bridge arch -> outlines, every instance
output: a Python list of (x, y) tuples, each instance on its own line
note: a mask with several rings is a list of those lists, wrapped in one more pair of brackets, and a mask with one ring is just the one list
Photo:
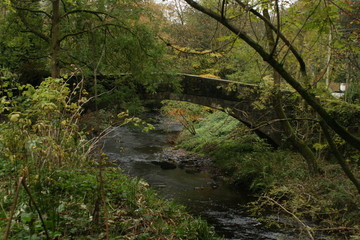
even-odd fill
[(181, 74), (180, 78), (181, 91), (177, 91), (173, 86), (168, 84), (160, 85), (155, 93), (142, 95), (144, 99), (169, 100), (183, 101), (210, 107), (224, 111), (238, 120), (254, 131), (260, 137), (266, 139), (267, 142), (274, 146), (278, 146), (282, 144), (282, 133), (278, 124), (264, 124), (277, 118), (270, 104), (263, 108), (256, 108), (255, 105), (259, 96), (258, 85), (240, 83), (222, 79), (185, 74)]

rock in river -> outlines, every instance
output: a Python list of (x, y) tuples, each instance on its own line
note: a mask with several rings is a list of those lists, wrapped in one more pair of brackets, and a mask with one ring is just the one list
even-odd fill
[(159, 165), (162, 169), (167, 170), (171, 169), (175, 169), (177, 168), (177, 164), (175, 162), (165, 161), (153, 161), (150, 163), (157, 165)]

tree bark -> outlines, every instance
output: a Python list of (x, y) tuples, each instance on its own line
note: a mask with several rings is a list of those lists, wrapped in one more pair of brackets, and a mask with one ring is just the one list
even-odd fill
[[(282, 129), (283, 129), (292, 144), (298, 152), (302, 155), (306, 162), (311, 175), (315, 175), (319, 173), (319, 169), (317, 164), (315, 155), (308, 145), (302, 140), (298, 137), (294, 129), (288, 120), (286, 120), (281, 122)], [(272, 101), (274, 109), (279, 119), (288, 119), (285, 112), (283, 108), (281, 92), (281, 76), (274, 70), (273, 74), (274, 84), (274, 92)], [(274, 58), (276, 55), (276, 44), (273, 32), (269, 25), (265, 23), (265, 29), (268, 42), (269, 51), (274, 53)], [(271, 21), (269, 12), (268, 8), (264, 8), (263, 12), (263, 16), (270, 22)]]
[(331, 49), (332, 39), (332, 28), (330, 27), (328, 38), (328, 44), (327, 59), (326, 66), (327, 64), (326, 71), (326, 80), (325, 78), (326, 84), (326, 89), (329, 89), (330, 85), (330, 73), (331, 65), (330, 67), (332, 52), (332, 47)]
[(343, 171), (346, 175), (352, 182), (356, 188), (359, 194), (360, 194), (360, 183), (359, 181), (354, 175), (351, 171), (350, 168), (343, 157), (338, 150), (335, 144), (332, 139), (328, 130), (328, 127), (324, 121), (320, 121), (320, 125), (323, 131), (325, 138), (326, 138), (330, 148), (342, 169)]
[(60, 0), (52, 0), (52, 8), (51, 25), (50, 46), (50, 65), (51, 77), (54, 78), (59, 78), (60, 76), (60, 63), (59, 59), (60, 51), (60, 23), (61, 19), (60, 12)]

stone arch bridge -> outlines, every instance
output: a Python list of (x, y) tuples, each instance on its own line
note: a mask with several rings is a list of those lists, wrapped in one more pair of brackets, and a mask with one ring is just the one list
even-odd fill
[(223, 110), (243, 123), (255, 132), (259, 136), (266, 139), (269, 143), (275, 146), (282, 145), (282, 134), (278, 122), (270, 125), (277, 117), (270, 103), (265, 103), (261, 108), (256, 107), (258, 99), (260, 95), (259, 88), (257, 85), (241, 83), (222, 79), (186, 74), (179, 74), (180, 78), (180, 90), (178, 90), (170, 84), (160, 84), (155, 93), (149, 94), (142, 93), (142, 99), (173, 100), (184, 101)]

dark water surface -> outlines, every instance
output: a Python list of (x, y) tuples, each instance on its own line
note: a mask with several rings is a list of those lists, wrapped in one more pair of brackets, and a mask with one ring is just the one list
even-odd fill
[(108, 156), (110, 161), (114, 162), (124, 169), (125, 173), (131, 176), (136, 176), (146, 180), (163, 198), (172, 199), (186, 206), (190, 213), (202, 217), (215, 227), (216, 232), (226, 239), (257, 240), (269, 240), (296, 239), (292, 237), (281, 233), (272, 232), (264, 229), (259, 222), (245, 214), (242, 206), (248, 202), (247, 196), (236, 191), (230, 186), (220, 182), (216, 182), (216, 189), (213, 186), (214, 181), (209, 173), (203, 172), (195, 174), (189, 174), (180, 168), (165, 170), (151, 162), (156, 161), (160, 161), (167, 157), (163, 153), (163, 149), (169, 146), (168, 141), (177, 135), (181, 130), (181, 126), (162, 119), (159, 124), (155, 124), (156, 130), (146, 133), (136, 130), (132, 130), (128, 128), (117, 128), (104, 140), (104, 151)]

